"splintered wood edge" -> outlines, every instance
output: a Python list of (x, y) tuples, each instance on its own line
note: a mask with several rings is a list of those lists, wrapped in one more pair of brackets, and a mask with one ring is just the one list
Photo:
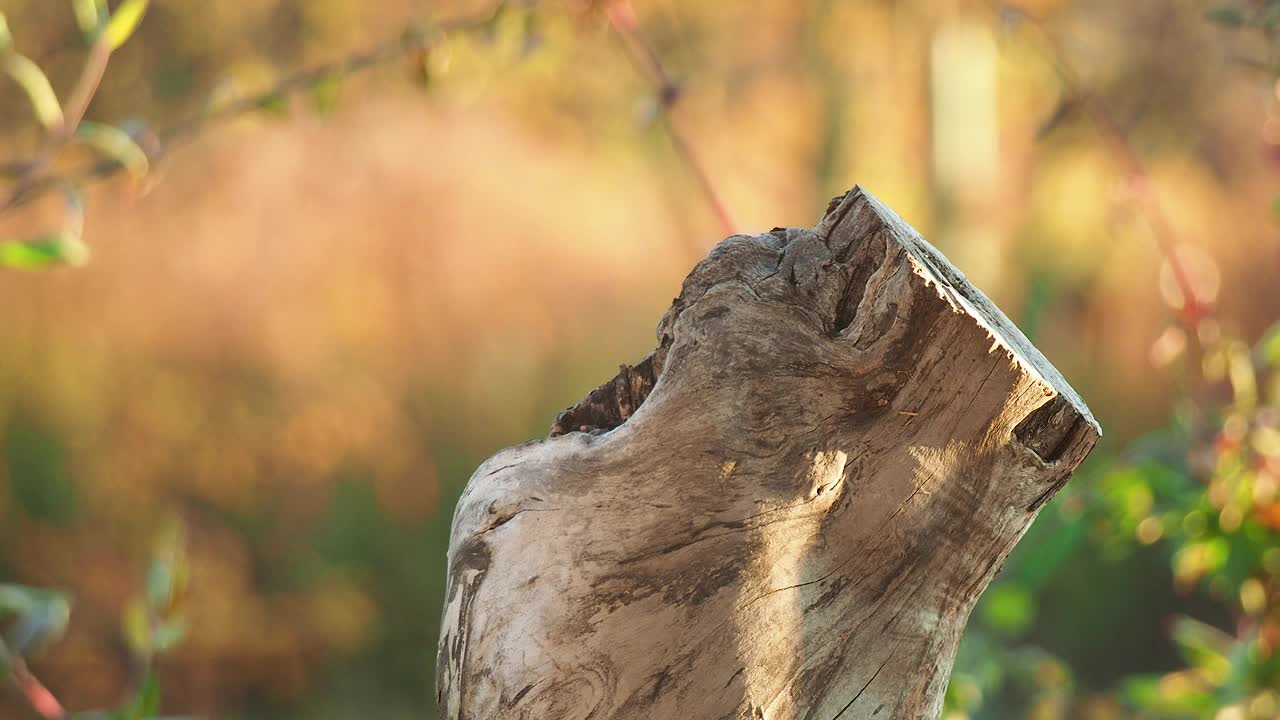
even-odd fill
[[(1003, 350), (1013, 364), (1042, 385), (1052, 399), (1020, 425), (1017, 434), (1048, 462), (1057, 457), (1077, 431), (1090, 430), (1095, 440), (1102, 435), (1100, 426), (1078, 393), (1008, 317), (918, 232), (881, 201), (858, 185), (848, 192), (833, 199), (822, 219), (811, 231), (823, 238), (846, 231), (863, 233), (864, 237), (852, 238), (853, 243), (868, 240), (867, 230), (846, 230), (846, 219), (861, 218), (868, 211), (906, 253), (916, 274), (937, 291), (956, 313), (970, 318), (992, 340), (991, 351)], [(661, 338), (658, 348), (635, 365), (622, 365), (617, 376), (591, 391), (586, 397), (561, 412), (554, 420), (549, 435), (553, 437), (572, 432), (604, 433), (624, 423), (640, 407), (661, 377), (669, 338)], [(680, 311), (683, 294), (668, 312), (668, 316)]]
[[(587, 678), (600, 656), (585, 644), (582, 654), (553, 638), (548, 642), (574, 663), (563, 668), (535, 635), (575, 628), (580, 637), (596, 631), (579, 611), (595, 614), (603, 601), (629, 612), (610, 620), (614, 635), (600, 635), (607, 640), (656, 627), (651, 605), (631, 605), (653, 595), (669, 610), (686, 610), (675, 623), (682, 632), (704, 623), (718, 632), (732, 621), (742, 625), (724, 649), (681, 648), (676, 661), (707, 662), (734, 680), (749, 666), (761, 677), (780, 668), (786, 684), (776, 693), (760, 679), (731, 690), (726, 700), (762, 718), (766, 707), (755, 704), (757, 689), (781, 703), (782, 713), (816, 715), (821, 708), (842, 707), (836, 715), (871, 716), (887, 707), (891, 718), (937, 716), (959, 638), (972, 605), (1043, 504), (1060, 489), (1102, 432), (1084, 402), (1054, 367), (995, 305), (899, 216), (858, 186), (834, 202), (813, 230), (789, 229), (751, 238), (735, 237), (721, 244), (699, 268), (726, 271), (723, 275), (694, 271), (660, 327), (658, 348), (635, 366), (623, 366), (617, 376), (562, 413), (551, 430), (552, 440), (534, 442), (497, 454), (477, 470), (455, 512), (449, 551), (449, 594), (445, 607), (436, 694), (442, 717), (494, 716), (499, 704), (509, 711), (524, 698), (526, 716), (597, 714), (597, 706), (612, 717), (650, 717), (660, 701), (673, 708), (691, 693), (722, 693), (731, 686), (705, 673), (676, 675), (660, 634), (650, 655), (624, 642), (607, 648), (628, 680), (626, 696)], [(864, 265), (883, 261), (901, 267), (904, 255), (914, 274), (906, 288), (891, 288), (888, 292), (911, 292), (910, 300), (925, 299), (925, 312), (907, 310), (899, 317), (926, 340), (962, 344), (963, 357), (979, 355), (989, 337), (992, 363), (1008, 360), (1019, 375), (1012, 386), (992, 387), (988, 393), (1014, 393), (986, 399), (1023, 415), (1008, 437), (995, 438), (994, 452), (969, 453), (955, 463), (956, 474), (926, 471), (922, 480), (956, 488), (958, 493), (934, 495), (919, 483), (900, 505), (892, 495), (879, 496), (874, 488), (859, 500), (858, 510), (837, 522), (835, 513), (805, 507), (762, 542), (741, 540), (721, 558), (758, 558), (761, 570), (750, 578), (736, 564), (706, 566), (706, 554), (690, 559), (668, 554), (664, 537), (651, 547), (649, 530), (687, 534), (691, 543), (706, 537), (696, 523), (685, 528), (684, 520), (706, 516), (710, 527), (733, 527), (741, 507), (759, 511), (760, 494), (749, 481), (742, 481), (731, 502), (722, 490), (709, 489), (703, 507), (693, 503), (689, 512), (669, 512), (670, 503), (615, 507), (642, 486), (683, 500), (684, 473), (708, 470), (698, 445), (688, 445), (680, 455), (661, 434), (621, 439), (636, 442), (602, 443), (587, 451), (594, 439), (575, 433), (605, 433), (626, 423), (658, 386), (665, 369), (673, 373), (693, 365), (667, 364), (668, 350), (688, 348), (689, 336), (676, 337), (674, 317), (697, 305), (706, 288), (720, 282), (741, 282), (730, 251), (748, 241), (785, 259), (784, 247), (811, 262), (810, 272), (822, 272), (829, 288), (869, 293)], [(752, 624), (750, 605), (775, 593), (813, 585), (842, 572), (830, 586), (811, 589), (826, 598), (844, 595), (850, 577), (889, 577), (881, 591), (849, 595), (844, 605), (866, 615), (855, 622), (840, 624), (848, 615), (836, 615), (824, 626), (843, 639), (840, 647), (794, 642), (789, 649), (775, 638), (801, 637), (810, 613), (825, 614), (820, 605), (785, 604), (783, 611), (797, 610), (800, 617), (792, 623)], [(881, 537), (875, 546), (849, 545), (847, 558), (816, 580), (797, 583), (809, 559), (817, 571), (826, 566), (815, 550), (827, 550), (829, 528), (865, 524), (867, 537)], [(578, 587), (543, 584), (536, 604), (511, 610), (510, 590), (532, 586), (524, 573), (529, 559), (555, 569), (563, 584), (567, 567), (577, 571)], [(545, 523), (508, 523), (543, 500), (544, 489), (559, 483), (562, 494), (579, 499), (587, 492), (600, 493), (565, 509)], [(660, 593), (678, 577), (709, 575), (714, 584), (670, 598)], [(770, 470), (789, 479), (795, 457), (774, 453), (751, 478), (765, 479)], [(939, 558), (948, 574), (929, 573), (909, 586), (901, 584), (924, 556)], [(620, 548), (629, 554), (596, 556), (584, 562), (578, 550), (594, 543)], [(508, 650), (528, 638), (546, 658), (546, 663), (526, 664), (523, 651)], [(622, 594), (607, 595), (602, 582), (621, 579), (650, 590), (645, 595), (624, 585)], [(797, 332), (826, 332), (825, 349), (838, 341), (838, 331), (814, 321)], [(942, 600), (926, 605), (920, 592), (932, 581), (947, 592)], [(710, 594), (730, 585), (736, 591), (723, 605), (700, 604)], [(897, 451), (910, 451), (894, 428), (877, 441)], [(890, 525), (917, 495), (922, 499), (904, 516), (914, 524), (906, 528)], [(821, 296), (825, 308), (840, 316), (835, 289)], [(868, 354), (872, 365), (901, 348), (884, 346)], [(960, 367), (954, 377), (967, 390), (973, 390), (973, 377)], [(766, 592), (743, 603), (737, 591), (758, 586)], [(974, 421), (957, 439), (970, 442), (983, 429)], [(546, 679), (544, 665), (554, 666), (553, 684), (525, 696)], [(812, 648), (816, 657), (794, 662), (788, 652)], [(687, 412), (690, 406), (649, 405), (656, 412)], [(843, 497), (852, 508), (854, 493), (824, 493), (830, 504)], [(855, 262), (850, 261), (852, 244), (872, 242)], [(852, 472), (874, 480), (878, 468), (857, 466)], [(919, 364), (914, 356), (894, 356), (907, 371)], [(881, 648), (896, 642), (883, 662), (867, 648)], [(647, 461), (656, 448), (674, 455), (657, 463)], [(657, 567), (635, 567), (625, 563), (657, 557)], [(775, 306), (763, 319), (787, 322)], [(1042, 465), (1022, 454), (1015, 441), (1040, 458)], [(925, 294), (932, 288), (954, 315)], [(869, 623), (876, 611), (889, 618), (887, 624)], [(1015, 418), (1011, 415), (988, 427), (1006, 428)], [(973, 494), (971, 485), (997, 493), (989, 496)], [(842, 459), (832, 466), (843, 474), (850, 466)], [(577, 515), (613, 509), (589, 520)], [(813, 519), (814, 526), (791, 525), (802, 518)], [(854, 707), (879, 677), (881, 684)], [(894, 468), (899, 475), (917, 473), (913, 468)], [(987, 509), (990, 520), (970, 522)], [(572, 522), (573, 535), (555, 522)], [(951, 576), (964, 580), (964, 585), (947, 585)], [(752, 433), (751, 426), (739, 426), (733, 432)], [(485, 535), (505, 526), (507, 535)], [(878, 528), (874, 523), (878, 514), (888, 516)], [(696, 314), (686, 327), (700, 328)], [(854, 557), (869, 564), (846, 566)], [(784, 303), (769, 295), (761, 303)], [(526, 685), (512, 697), (504, 691)], [(782, 395), (780, 402), (794, 403), (797, 399)], [(765, 526), (739, 525), (752, 532)]]
[(878, 217), (916, 264), (916, 272), (938, 288), (939, 294), (957, 309), (972, 318), (993, 340), (992, 350), (1002, 348), (1014, 362), (1069, 404), (1100, 438), (1103, 431), (1083, 400), (1056, 368), (1000, 309), (917, 231), (880, 200), (860, 186), (856, 186), (843, 196), (833, 199), (827, 213), (813, 230), (824, 237), (838, 231), (842, 220), (860, 202), (864, 202)]

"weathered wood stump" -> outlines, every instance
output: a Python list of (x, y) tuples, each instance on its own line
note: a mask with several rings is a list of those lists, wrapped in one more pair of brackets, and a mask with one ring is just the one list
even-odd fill
[(558, 417), (549, 438), (500, 451), (476, 470), (459, 502), (453, 523), (437, 685), (441, 718), (656, 719), (751, 718), (788, 719), (937, 717), (957, 644), (974, 603), (1045, 502), (1064, 484), (1098, 439), (1101, 430), (1073, 389), (1004, 315), (917, 233), (871, 195), (857, 188), (834, 201), (817, 227), (727, 238), (696, 266), (658, 328), (658, 349)]

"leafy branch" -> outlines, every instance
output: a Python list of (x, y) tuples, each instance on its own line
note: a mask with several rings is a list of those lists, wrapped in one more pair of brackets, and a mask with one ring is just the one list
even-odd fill
[[(0, 15), (0, 65), (23, 88), (47, 135), (35, 158), (0, 164), (0, 176), (14, 179), (6, 197), (0, 201), (0, 213), (22, 206), (50, 191), (62, 190), (67, 202), (64, 228), (32, 238), (0, 243), (0, 267), (31, 269), (61, 264), (80, 264), (88, 258), (88, 248), (81, 240), (83, 209), (79, 187), (127, 171), (137, 182), (170, 151), (211, 128), (250, 113), (284, 107), (291, 96), (305, 92), (332, 94), (344, 78), (409, 56), (422, 60), (448, 37), (491, 32), (513, 2), (504, 0), (488, 11), (436, 23), (412, 24), (401, 33), (364, 51), (287, 76), (270, 89), (207, 108), (159, 133), (128, 132), (112, 125), (84, 120), (84, 115), (104, 75), (111, 54), (127, 40), (144, 15), (148, 0), (125, 0), (114, 14), (109, 14), (105, 0), (72, 0), (80, 27), (91, 44), (83, 70), (65, 105), (60, 103), (45, 75), (33, 62), (12, 50), (12, 39)], [(732, 235), (738, 227), (713, 178), (700, 157), (696, 145), (672, 112), (683, 93), (642, 31), (630, 0), (611, 0), (602, 6), (605, 18), (622, 39), (629, 58), (653, 83), (655, 97), (677, 156), (690, 171), (723, 231)], [(63, 174), (50, 171), (61, 150), (72, 140), (94, 149), (97, 158)]]
[(15, 618), (7, 637), (0, 637), (0, 682), (11, 682), (31, 709), (44, 720), (148, 720), (156, 717), (160, 702), (160, 690), (154, 671), (155, 657), (174, 648), (185, 636), (186, 624), (182, 613), (189, 575), (182, 525), (175, 520), (166, 524), (155, 540), (143, 588), (127, 605), (123, 619), (124, 638), (136, 662), (137, 676), (134, 689), (119, 709), (71, 714), (28, 666), (26, 658), (58, 640), (64, 633), (71, 614), (71, 598), (65, 593), (10, 584), (0, 584), (0, 619)]
[[(16, 52), (4, 16), (0, 12), (0, 67), (24, 90), (36, 116), (48, 134), (32, 159), (0, 164), (0, 174), (14, 179), (0, 206), (0, 213), (22, 206), (48, 192), (61, 189), (67, 199), (67, 219), (62, 229), (28, 239), (0, 242), (0, 267), (29, 269), (84, 262), (89, 252), (81, 240), (83, 209), (78, 188), (88, 182), (107, 178), (126, 170), (137, 180), (175, 147), (193, 139), (210, 128), (247, 114), (283, 105), (290, 96), (307, 91), (318, 92), (351, 75), (407, 57), (425, 56), (449, 36), (490, 31), (509, 5), (505, 0), (487, 12), (432, 24), (414, 24), (398, 35), (362, 52), (290, 75), (268, 90), (206, 109), (162, 132), (144, 137), (111, 125), (84, 121), (85, 112), (97, 91), (112, 53), (125, 43), (143, 18), (148, 0), (126, 0), (110, 15), (105, 0), (73, 0), (77, 21), (91, 44), (85, 64), (65, 103), (60, 103), (46, 76), (34, 62)], [(100, 157), (63, 175), (50, 171), (61, 150), (72, 140), (93, 148)]]
[(9, 677), (32, 709), (46, 720), (60, 720), (68, 714), (57, 699), (29, 669), (19, 650), (37, 649), (42, 645), (62, 634), (70, 614), (70, 600), (66, 595), (46, 590), (36, 590), (15, 585), (0, 585), (0, 617), (13, 614), (18, 617), (13, 633), (17, 650), (11, 649), (10, 644), (0, 637), (0, 678)]
[[(110, 14), (105, 0), (75, 0), (74, 5), (82, 31), (91, 41), (90, 50), (78, 80), (69, 95), (64, 108), (60, 107), (48, 81), (39, 67), (7, 46), (7, 67), (19, 69), (10, 73), (27, 92), (38, 115), (49, 131), (44, 143), (33, 161), (26, 163), (7, 199), (0, 203), (0, 212), (20, 204), (33, 185), (45, 172), (63, 146), (75, 135), (100, 84), (112, 52), (124, 44), (139, 24), (148, 6), (148, 0), (125, 0), (114, 14)], [(12, 45), (6, 28), (3, 45)]]

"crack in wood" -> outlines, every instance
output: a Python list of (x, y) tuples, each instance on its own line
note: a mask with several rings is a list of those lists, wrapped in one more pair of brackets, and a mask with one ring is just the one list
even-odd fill
[[(920, 236), (870, 195), (857, 188), (836, 199), (816, 227), (727, 238), (692, 270), (658, 326), (658, 348), (557, 416), (548, 438), (500, 452), (472, 477), (454, 514), (437, 684), (439, 717), (601, 720), (664, 718), (825, 717), (936, 718), (956, 645), (973, 605), (1044, 502), (1058, 490), (1096, 442), (1100, 431), (1081, 399), (1011, 322)], [(537, 502), (551, 515), (511, 522)], [(853, 682), (875, 669), (849, 700)]]
[(876, 679), (887, 665), (892, 657), (892, 653), (889, 657), (884, 660), (872, 676), (855, 695), (831, 720), (837, 720), (857, 702)]

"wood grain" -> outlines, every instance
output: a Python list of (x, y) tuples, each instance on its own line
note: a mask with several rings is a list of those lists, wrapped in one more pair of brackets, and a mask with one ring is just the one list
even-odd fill
[(693, 270), (658, 327), (658, 348), (556, 418), (550, 437), (498, 452), (475, 472), (456, 508), (449, 552), (448, 591), (439, 651), (437, 698), (441, 718), (656, 718), (806, 720), (937, 717), (958, 641), (974, 603), (1045, 502), (1062, 486), (1099, 438), (1100, 429), (1077, 394), (1008, 319), (915, 231), (868, 193), (857, 188), (835, 200), (817, 227), (726, 238)]

